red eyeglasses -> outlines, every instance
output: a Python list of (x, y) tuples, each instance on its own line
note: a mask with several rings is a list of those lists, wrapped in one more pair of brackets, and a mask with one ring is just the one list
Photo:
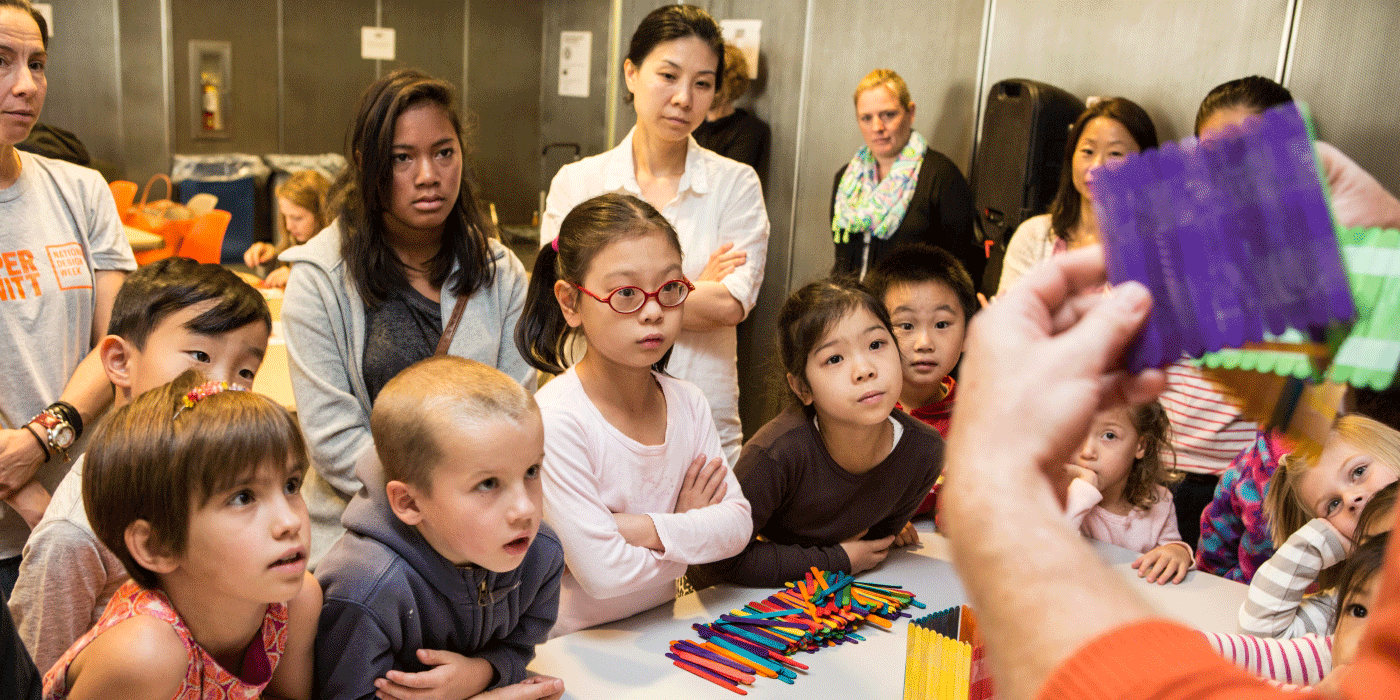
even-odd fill
[(638, 286), (625, 286), (614, 289), (605, 297), (601, 297), (578, 284), (573, 285), (582, 292), (598, 301), (609, 305), (614, 311), (625, 314), (633, 313), (641, 309), (649, 299), (655, 298), (662, 307), (669, 308), (679, 306), (694, 289), (694, 285), (686, 279), (675, 279), (667, 282), (654, 292), (647, 292)]

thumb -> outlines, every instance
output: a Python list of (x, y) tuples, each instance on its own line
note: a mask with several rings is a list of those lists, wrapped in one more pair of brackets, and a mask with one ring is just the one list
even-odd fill
[(1056, 345), (1064, 352), (1062, 359), (1070, 376), (1101, 375), (1118, 362), (1123, 352), (1142, 328), (1152, 307), (1152, 299), (1146, 287), (1136, 281), (1129, 281), (1114, 288), (1108, 297), (1093, 305), (1078, 322), (1055, 338)]
[(417, 656), (419, 661), (428, 666), (439, 666), (448, 662), (448, 658), (444, 652), (440, 650), (421, 648), (417, 652)]

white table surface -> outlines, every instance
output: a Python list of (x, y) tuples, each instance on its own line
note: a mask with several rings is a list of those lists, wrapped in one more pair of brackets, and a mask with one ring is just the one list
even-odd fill
[[(740, 696), (676, 668), (665, 655), (672, 639), (699, 639), (690, 624), (711, 622), (722, 614), (771, 594), (774, 589), (745, 589), (719, 585), (623, 620), (562, 636), (536, 648), (537, 656), (528, 670), (565, 680), (565, 698), (588, 700), (607, 698), (735, 698)], [(811, 667), (792, 685), (761, 677), (745, 688), (751, 697), (858, 700), (894, 699), (902, 698), (907, 619), (900, 619), (889, 632), (867, 623), (859, 628), (865, 642), (825, 648), (813, 654), (799, 653), (795, 658)], [(1161, 586), (1142, 582), (1130, 565), (1137, 555), (1115, 546), (1093, 542), (1105, 561), (1164, 615), (1201, 630), (1237, 633), (1237, 612), (1247, 590), (1245, 585), (1192, 570), (1182, 584)], [(879, 567), (856, 577), (860, 580), (902, 585), (928, 606), (924, 611), (911, 607), (905, 610), (917, 616), (966, 602), (966, 596), (949, 561), (946, 539), (928, 532), (926, 522), (920, 527), (923, 542), (918, 548), (897, 550)]]

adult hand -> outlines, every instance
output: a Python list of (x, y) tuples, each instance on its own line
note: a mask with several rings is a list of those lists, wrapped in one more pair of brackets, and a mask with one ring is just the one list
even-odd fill
[(1033, 270), (972, 319), (959, 380), (959, 397), (947, 444), (944, 487), (939, 496), (955, 566), (978, 616), (999, 695), (1009, 698), (1033, 698), (1064, 660), (1092, 639), (1112, 629), (1152, 616), (1153, 610), (1109, 570), (1066, 519), (1056, 490), (1097, 409), (1150, 400), (1164, 387), (1164, 375), (1155, 369), (1132, 377), (1120, 368), (1121, 354), (1146, 319), (1151, 302), (1145, 288), (1135, 283), (1120, 284), (1107, 296), (1096, 290), (1105, 280), (1102, 250), (1094, 246), (1055, 256)]
[(262, 286), (266, 288), (272, 288), (285, 289), (290, 271), (290, 266), (282, 266), (270, 272), (263, 281)]
[(26, 425), (12, 430), (0, 430), (0, 499), (8, 499), (17, 491), (32, 480), (38, 468), (45, 460), (45, 450), (36, 439), (37, 434)]
[(1169, 582), (1175, 584), (1181, 582), (1191, 567), (1192, 559), (1187, 548), (1180, 544), (1170, 543), (1155, 548), (1142, 555), (1132, 563), (1132, 567), (1138, 570), (1138, 577), (1145, 578), (1148, 583), (1163, 585)]
[(733, 251), (734, 243), (728, 242), (723, 244), (711, 254), (703, 271), (696, 281), (719, 281), (746, 262), (747, 256), (745, 251)]
[(717, 504), (722, 501), (727, 491), (727, 484), (724, 480), (728, 471), (721, 458), (716, 458), (706, 463), (704, 454), (696, 457), (688, 469), (673, 512), (680, 513)]
[(394, 670), (389, 671), (384, 678), (375, 681), (376, 697), (382, 700), (461, 700), (481, 693), (491, 682), (495, 672), (489, 662), (444, 650), (418, 649), (417, 656), (421, 663), (434, 667), (427, 671), (411, 673)]
[[(1056, 257), (1043, 273), (1024, 276), (1012, 294), (1003, 295), (974, 318), (964, 355), (967, 366), (959, 382), (977, 390), (972, 402), (967, 401), (960, 385), (957, 415), (981, 448), (992, 454), (1012, 456), (1018, 465), (1030, 459), (1053, 484), (1086, 434), (1091, 417), (1098, 409), (1152, 400), (1165, 384), (1163, 372), (1154, 369), (1132, 377), (1118, 367), (1123, 349), (1145, 320), (1150, 307), (1150, 295), (1136, 282), (1121, 283), (1106, 294), (1100, 290), (1104, 277), (1102, 250), (1095, 245)], [(994, 476), (1002, 470), (983, 470), (982, 476)], [(949, 476), (955, 476), (955, 461), (950, 461)], [(1024, 476), (1001, 473), (1008, 479)]]
[(268, 243), (264, 242), (255, 242), (245, 251), (244, 260), (245, 264), (250, 268), (254, 268), (272, 259), (276, 252), (275, 247)]
[(894, 541), (896, 536), (889, 536), (875, 540), (854, 540), (841, 543), (841, 546), (850, 560), (852, 574), (862, 572), (873, 568), (885, 560)]
[(1375, 178), (1335, 147), (1325, 142), (1317, 142), (1315, 146), (1329, 185), (1332, 208), (1338, 224), (1343, 227), (1366, 227), (1395, 228), (1400, 227), (1400, 202), (1379, 183)]

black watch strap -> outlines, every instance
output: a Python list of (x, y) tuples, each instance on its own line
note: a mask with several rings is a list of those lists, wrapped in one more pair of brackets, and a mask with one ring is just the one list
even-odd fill
[(83, 435), (83, 421), (80, 412), (72, 405), (63, 401), (57, 401), (49, 406), (49, 409), (56, 411), (73, 427), (74, 433), (74, 441), (78, 440)]

